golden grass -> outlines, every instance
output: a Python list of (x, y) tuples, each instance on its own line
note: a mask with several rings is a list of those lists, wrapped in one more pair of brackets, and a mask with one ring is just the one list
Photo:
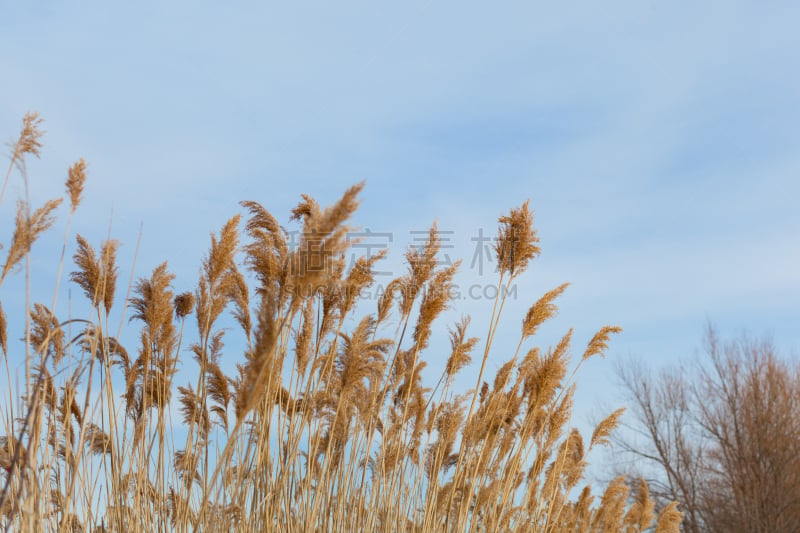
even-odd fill
[[(285, 230), (264, 207), (253, 201), (241, 203), (248, 216), (240, 233), (240, 215), (232, 217), (212, 239), (194, 292), (175, 295), (167, 262), (131, 285), (132, 297), (118, 301), (117, 241), (107, 240), (97, 250), (79, 234), (71, 278), (92, 305), (92, 316), (70, 324), (84, 330), (70, 339), (66, 323), (40, 302), (29, 308), (24, 349), (9, 344), (5, 314), (0, 306), (0, 345), (5, 359), (8, 388), (2, 409), (4, 437), (0, 437), (0, 526), (17, 531), (639, 531), (655, 526), (657, 531), (678, 531), (681, 515), (673, 505), (656, 515), (644, 481), (631, 490), (622, 478), (612, 481), (597, 499), (583, 482), (589, 452), (607, 442), (623, 411), (616, 411), (597, 426), (588, 444), (570, 424), (575, 371), (586, 358), (603, 353), (615, 326), (600, 329), (570, 374), (571, 329), (556, 346), (546, 349), (526, 346), (538, 327), (558, 311), (554, 302), (567, 285), (546, 293), (525, 315), (516, 352), (488, 382), (483, 379), (507, 296), (500, 293), (492, 304), (489, 329), (485, 333), (474, 390), (455, 391), (455, 377), (469, 367), (480, 339), (469, 334), (469, 317), (462, 318), (450, 331), (450, 350), (437, 385), (429, 389), (421, 378), (429, 349), (440, 315), (451, 305), (449, 289), (459, 264), (438, 268), (439, 242), (434, 224), (426, 246), (406, 252), (407, 272), (391, 282), (372, 315), (356, 304), (359, 291), (374, 285), (374, 268), (385, 254), (361, 258), (346, 269), (348, 221), (356, 210), (363, 183), (350, 188), (334, 205), (324, 208), (306, 194), (291, 215), (303, 228), (298, 248), (290, 247)], [(500, 218), (496, 252), (501, 282), (512, 282), (540, 252), (528, 202)], [(0, 282), (28, 257), (34, 240), (52, 224), (60, 198), (33, 212), (21, 201)], [(11, 154), (12, 162), (23, 174), (25, 154), (40, 155), (40, 118), (30, 113)], [(112, 309), (123, 317), (127, 307), (138, 329), (139, 345), (124, 347), (109, 330)], [(80, 203), (87, 167), (82, 159), (69, 169), (66, 183), (71, 215)], [(28, 370), (23, 390), (13, 388), (8, 359), (25, 355)], [(245, 349), (238, 357), (223, 345), (232, 334)], [(240, 329), (235, 333), (224, 329), (220, 318), (228, 311)], [(178, 366), (196, 382), (176, 384)]]

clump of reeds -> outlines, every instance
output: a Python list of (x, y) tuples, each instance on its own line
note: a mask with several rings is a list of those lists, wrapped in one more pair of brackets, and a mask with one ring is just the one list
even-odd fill
[[(599, 424), (588, 441), (570, 425), (574, 388), (569, 360), (572, 330), (553, 348), (528, 346), (540, 325), (556, 313), (555, 301), (566, 284), (545, 294), (524, 317), (515, 354), (490, 378), (484, 376), (507, 295), (498, 294), (483, 341), (470, 334), (466, 316), (451, 328), (449, 354), (430, 354), (429, 342), (443, 311), (451, 305), (449, 289), (459, 264), (438, 267), (439, 240), (434, 226), (424, 247), (406, 252), (408, 271), (389, 283), (373, 314), (357, 303), (357, 294), (374, 283), (374, 267), (384, 256), (361, 257), (347, 269), (349, 219), (358, 207), (359, 183), (326, 209), (305, 194), (291, 217), (303, 226), (298, 247), (291, 247), (286, 229), (258, 202), (244, 202), (246, 222), (234, 215), (212, 239), (194, 291), (175, 294), (175, 278), (165, 262), (131, 286), (132, 296), (119, 302), (117, 241), (103, 241), (97, 248), (79, 234), (70, 280), (81, 288), (92, 308), (91, 315), (66, 322), (42, 302), (29, 305), (23, 347), (10, 344), (4, 311), (0, 306), (0, 340), (7, 376), (0, 455), (0, 527), (25, 531), (641, 531), (654, 526), (658, 532), (677, 531), (681, 516), (673, 504), (656, 516), (645, 482), (630, 487), (620, 478), (595, 495), (582, 484), (590, 450), (606, 443), (622, 411), (614, 412)], [(501, 218), (496, 252), (501, 282), (514, 280), (540, 252), (528, 202)], [(0, 284), (27, 257), (36, 238), (51, 225), (59, 199), (33, 211), (22, 201), (0, 275)], [(20, 139), (12, 146), (12, 166), (24, 171), (24, 156), (39, 155), (40, 123), (36, 115), (26, 115)], [(80, 202), (87, 169), (82, 159), (68, 171), (67, 188), (71, 216)], [(123, 347), (110, 326), (126, 310), (139, 331), (137, 345)], [(437, 386), (428, 388), (421, 374), (429, 356), (447, 358)], [(604, 327), (595, 335), (578, 363), (603, 352), (615, 327)], [(469, 367), (479, 362), (474, 390), (456, 391), (455, 377)], [(15, 389), (9, 361), (26, 360), (25, 387)], [(228, 331), (222, 318), (227, 311), (241, 331)], [(243, 354), (226, 348), (225, 340), (233, 335)], [(70, 324), (83, 330), (70, 338), (65, 334)]]

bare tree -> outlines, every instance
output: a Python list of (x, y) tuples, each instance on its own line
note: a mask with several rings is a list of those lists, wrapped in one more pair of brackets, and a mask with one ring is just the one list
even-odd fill
[(705, 339), (705, 356), (688, 366), (675, 367), (650, 375), (642, 365), (619, 367), (618, 373), (629, 397), (633, 420), (627, 422), (628, 430), (616, 435), (617, 444), (636, 458), (631, 474), (647, 478), (654, 498), (659, 502), (679, 501), (685, 515), (683, 527), (686, 532), (800, 532), (800, 374), (797, 364), (780, 359), (770, 341), (749, 339), (746, 335), (723, 344), (710, 326)]

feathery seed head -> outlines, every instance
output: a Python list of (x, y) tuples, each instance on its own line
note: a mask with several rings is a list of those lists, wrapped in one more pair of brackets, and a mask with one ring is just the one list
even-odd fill
[(7, 343), (8, 338), (7, 335), (7, 323), (6, 316), (2, 308), (2, 304), (0, 302), (0, 349), (2, 349), (3, 353), (7, 355), (8, 346)]
[(398, 291), (403, 291), (404, 283), (404, 277), (400, 277), (394, 279), (388, 284), (378, 300), (378, 306), (377, 323), (382, 323), (389, 317), (394, 299)]
[(70, 280), (79, 285), (88, 299), (96, 306), (102, 303), (108, 313), (113, 303), (115, 289), (118, 273), (118, 268), (115, 263), (118, 242), (114, 240), (105, 241), (101, 247), (101, 257), (97, 257), (95, 251), (81, 235), (77, 235), (78, 248), (73, 257), (75, 263), (79, 270), (70, 274)]
[(44, 206), (38, 209), (28, 218), (28, 204), (22, 201), (17, 202), (17, 213), (15, 219), (15, 227), (5, 264), (0, 275), (0, 283), (9, 272), (15, 267), (30, 250), (33, 244), (42, 233), (51, 227), (55, 220), (51, 213), (62, 203), (61, 199), (47, 201)]
[(654, 509), (655, 503), (649, 496), (649, 491), (647, 483), (644, 479), (640, 479), (633, 498), (634, 502), (630, 507), (624, 519), (624, 524), (636, 531), (644, 531), (650, 527), (655, 517)]
[(80, 203), (86, 178), (86, 162), (82, 157), (78, 162), (74, 163), (68, 170), (68, 177), (66, 182), (66, 186), (70, 199), (70, 205), (71, 213), (74, 213)]
[(500, 216), (499, 221), (500, 225), (495, 249), (499, 271), (507, 273), (513, 277), (525, 269), (529, 261), (539, 255), (540, 249), (538, 245), (539, 239), (533, 225), (533, 214), (529, 209), (529, 201), (526, 201), (521, 207), (511, 210), (508, 216)]
[(309, 298), (304, 303), (302, 315), (302, 322), (299, 330), (295, 338), (295, 354), (297, 366), (297, 371), (300, 376), (304, 375), (310, 359), (311, 345), (314, 328), (313, 299)]
[(514, 362), (512, 361), (505, 362), (497, 372), (494, 382), (493, 387), (494, 391), (499, 391), (503, 390), (508, 382), (508, 379), (512, 371)]
[(533, 335), (538, 327), (544, 322), (555, 315), (557, 311), (557, 307), (553, 302), (556, 298), (562, 294), (569, 285), (567, 282), (548, 292), (537, 301), (529, 310), (523, 322), (523, 337), (528, 337)]
[(618, 425), (621, 417), (625, 410), (625, 408), (620, 408), (615, 411), (598, 424), (593, 432), (590, 443), (590, 447), (597, 445), (610, 444), (609, 436)]
[(47, 307), (39, 303), (35, 303), (33, 308), (30, 313), (32, 325), (31, 332), (31, 342), (34, 347), (43, 357), (47, 354), (53, 358), (54, 363), (58, 363), (65, 353), (64, 332), (60, 327), (58, 320)]
[(103, 288), (102, 286), (103, 303), (107, 313), (110, 310), (113, 304), (118, 273), (118, 268), (116, 265), (116, 254), (119, 244), (117, 240), (107, 240), (102, 243), (101, 250), (102, 258)]
[(141, 278), (134, 287), (135, 296), (130, 299), (130, 304), (133, 310), (130, 320), (138, 319), (144, 322), (143, 345), (148, 346), (155, 345), (162, 354), (170, 354), (176, 341), (173, 320), (174, 309), (172, 304), (173, 294), (170, 288), (175, 275), (167, 271), (167, 265), (165, 261), (154, 269), (149, 279)]
[(373, 268), (375, 263), (385, 257), (388, 251), (387, 249), (382, 249), (379, 253), (366, 257), (362, 256), (357, 259), (349, 271), (344, 283), (344, 287), (345, 293), (341, 303), (341, 310), (342, 316), (346, 316), (348, 312), (352, 309), (354, 303), (361, 293), (361, 291), (370, 287), (374, 281), (374, 275)]
[(595, 355), (604, 355), (604, 351), (608, 348), (608, 342), (611, 334), (615, 334), (621, 332), (622, 328), (615, 326), (604, 326), (601, 330), (596, 333), (589, 343), (586, 350), (582, 356), (582, 360), (585, 360)]
[(337, 202), (323, 211), (311, 197), (303, 194), (303, 200), (292, 212), (292, 220), (303, 220), (303, 230), (296, 250), (290, 254), (289, 268), (290, 284), (297, 295), (311, 295), (319, 287), (325, 284), (325, 280), (332, 276), (341, 277), (344, 265), (343, 256), (349, 245), (346, 237), (351, 228), (345, 224), (358, 207), (357, 195), (363, 189), (364, 181), (349, 188)]
[(19, 165), (20, 158), (25, 154), (31, 154), (37, 157), (40, 157), (40, 150), (42, 146), (40, 139), (44, 132), (41, 128), (43, 121), (36, 112), (27, 112), (23, 118), (23, 126), (18, 139), (12, 147), (13, 151), (13, 157)]
[(479, 340), (478, 337), (466, 338), (466, 330), (470, 322), (470, 317), (462, 317), (461, 321), (457, 324), (455, 330), (450, 330), (451, 344), (451, 353), (446, 363), (445, 372), (446, 376), (450, 378), (471, 362), (471, 352)]
[(658, 515), (655, 533), (679, 533), (681, 524), (683, 517), (683, 513), (678, 510), (678, 502), (673, 501), (668, 504)]
[(461, 261), (456, 261), (455, 263), (436, 272), (427, 287), (420, 304), (418, 320), (414, 332), (414, 341), (420, 351), (427, 347), (431, 331), (431, 325), (438, 315), (446, 309), (451, 298), (452, 279)]
[(194, 305), (194, 295), (190, 292), (185, 292), (176, 296), (174, 300), (174, 307), (177, 318), (182, 319), (192, 313)]

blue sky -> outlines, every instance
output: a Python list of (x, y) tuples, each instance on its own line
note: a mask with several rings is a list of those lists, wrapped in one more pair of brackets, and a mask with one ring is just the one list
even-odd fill
[[(489, 372), (510, 357), (524, 312), (544, 291), (570, 280), (558, 317), (540, 334), (544, 346), (574, 325), (576, 357), (596, 329), (607, 323), (623, 326), (605, 361), (590, 361), (579, 378), (578, 410), (587, 416), (597, 404), (618, 405), (612, 363), (633, 357), (664, 365), (694, 354), (708, 319), (727, 337), (743, 330), (770, 335), (784, 354), (797, 354), (800, 347), (800, 100), (800, 6), (794, 2), (638, 2), (564, 3), (409, 2), (388, 6), (372, 3), (140, 2), (122, 7), (108, 2), (61, 3), (37, 1), (0, 6), (0, 136), (15, 137), (24, 112), (37, 109), (46, 120), (43, 158), (28, 165), (35, 204), (61, 192), (67, 167), (80, 156), (90, 163), (86, 197), (71, 227), (98, 244), (109, 232), (124, 243), (120, 256), (124, 280), (129, 277), (140, 223), (144, 233), (134, 275), (147, 275), (160, 261), (169, 260), (178, 291), (193, 289), (209, 235), (239, 210), (238, 200), (258, 200), (284, 222), (302, 192), (329, 203), (354, 182), (367, 180), (356, 224), (393, 235), (388, 269), (397, 274), (404, 246), (435, 219), (452, 240), (451, 258), (465, 258), (459, 284), (493, 283), (492, 273), (469, 267), (477, 231), (494, 234), (497, 216), (530, 197), (544, 253), (518, 283), (518, 298), (509, 304)], [(474, 333), (484, 335), (488, 302), (465, 300), (442, 323), (434, 347), (444, 345), (446, 329), (461, 313), (473, 314)], [(11, 199), (0, 206), (0, 239), (9, 239)], [(21, 297), (19, 279), (2, 287), (3, 300)], [(50, 257), (33, 264), (35, 273), (53, 277)], [(46, 238), (60, 248), (63, 223)], [(12, 197), (23, 192), (19, 178), (9, 185)], [(432, 355), (431, 368), (440, 370), (442, 361)], [(39, 297), (52, 298), (51, 285)]]

